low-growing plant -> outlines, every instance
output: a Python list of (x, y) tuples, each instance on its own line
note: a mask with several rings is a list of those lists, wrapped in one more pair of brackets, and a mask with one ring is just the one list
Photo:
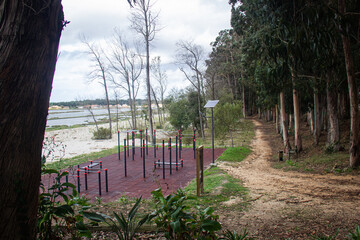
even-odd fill
[(214, 210), (210, 207), (202, 209), (196, 205), (196, 209), (191, 209), (190, 205), (186, 205), (188, 200), (195, 200), (195, 197), (187, 195), (180, 187), (175, 194), (171, 194), (165, 197), (160, 188), (153, 191), (152, 194), (156, 204), (156, 208), (153, 214), (155, 216), (155, 222), (160, 229), (165, 231), (165, 235), (167, 239), (217, 239), (216, 232), (221, 229), (221, 225), (218, 221), (218, 216), (213, 214)]
[(360, 240), (360, 226), (357, 225), (355, 228), (354, 232), (350, 232), (348, 236), (349, 239), (356, 240)]
[(231, 240), (246, 240), (246, 239), (248, 240), (253, 239), (247, 237), (249, 233), (248, 233), (246, 229), (245, 228), (241, 234), (239, 234), (235, 231), (231, 232), (230, 230), (226, 230), (226, 231), (223, 237), (222, 237), (218, 239)]
[(110, 129), (102, 127), (99, 127), (97, 131), (96, 129), (93, 133), (93, 138), (96, 139), (109, 139), (111, 138), (111, 134)]
[[(37, 228), (37, 233), (38, 239), (63, 239), (66, 235), (71, 235), (73, 239), (79, 239), (82, 237), (91, 237), (91, 234), (84, 222), (84, 211), (90, 208), (88, 201), (85, 197), (79, 196), (74, 185), (70, 183), (61, 183), (61, 179), (69, 173), (63, 172), (61, 173), (52, 169), (43, 169), (42, 174), (49, 175), (50, 183), (47, 189), (42, 182), (40, 186), (39, 202)], [(66, 193), (71, 190), (71, 194)]]
[(85, 212), (84, 215), (88, 218), (94, 221), (99, 222), (104, 222), (112, 227), (114, 232), (120, 240), (133, 240), (140, 227), (145, 223), (151, 219), (154, 215), (147, 214), (139, 220), (137, 217), (137, 212), (139, 208), (141, 200), (141, 197), (136, 200), (136, 201), (126, 218), (123, 213), (118, 214), (113, 211), (114, 219), (104, 214), (92, 213)]

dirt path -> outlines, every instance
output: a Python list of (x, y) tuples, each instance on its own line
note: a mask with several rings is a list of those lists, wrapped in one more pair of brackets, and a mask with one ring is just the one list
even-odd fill
[(269, 167), (274, 151), (270, 146), (273, 136), (273, 128), (269, 125), (253, 120), (255, 128), (255, 137), (251, 145), (253, 153), (237, 166), (221, 163), (221, 167), (234, 177), (241, 179), (250, 192), (250, 199), (251, 205), (244, 215), (235, 215), (231, 218), (223, 219), (226, 225), (231, 226), (240, 233), (245, 226), (251, 234), (259, 239), (282, 239), (291, 237), (291, 239), (308, 239), (310, 234), (318, 236), (322, 235), (335, 234), (339, 227), (339, 240), (348, 234), (348, 229), (353, 229), (356, 224), (360, 224), (360, 176), (337, 176), (332, 174), (322, 175), (293, 172), (286, 172)]

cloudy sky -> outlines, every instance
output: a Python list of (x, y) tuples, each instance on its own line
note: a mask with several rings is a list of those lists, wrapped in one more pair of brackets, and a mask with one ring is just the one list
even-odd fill
[[(86, 48), (80, 39), (80, 35), (84, 35), (92, 42), (99, 42), (106, 48), (107, 41), (112, 37), (114, 28), (118, 28), (126, 35), (129, 40), (137, 36), (129, 27), (130, 23), (129, 19), (131, 10), (126, 0), (62, 0), (66, 20), (71, 21), (63, 31), (60, 44), (60, 53), (55, 74), (51, 98), (51, 102), (67, 101), (87, 99), (104, 98), (104, 89), (98, 82), (89, 83), (88, 75), (91, 71), (91, 63), (88, 56), (85, 52)], [(192, 41), (197, 44), (202, 45), (208, 54), (211, 50), (210, 42), (214, 41), (220, 30), (230, 28), (230, 7), (226, 0), (153, 0), (153, 11), (159, 12), (159, 24), (162, 28), (151, 45), (151, 57), (160, 56), (162, 61), (163, 67), (168, 77), (168, 90), (174, 87), (181, 88), (189, 84), (174, 63), (174, 57), (176, 53), (176, 43), (180, 40)], [(143, 88), (139, 93), (138, 98), (145, 98), (145, 92)]]

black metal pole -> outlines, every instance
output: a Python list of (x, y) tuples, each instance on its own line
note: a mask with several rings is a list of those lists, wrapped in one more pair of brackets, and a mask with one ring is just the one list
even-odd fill
[(181, 130), (179, 130), (179, 158), (181, 159), (182, 145), (182, 137)]
[(129, 132), (127, 132), (127, 147), (128, 145), (127, 152), (127, 156), (129, 156)]
[(134, 135), (134, 131), (132, 131), (132, 160), (134, 160), (135, 150), (135, 142)]
[(195, 135), (195, 130), (194, 128), (193, 141), (193, 145), (194, 159), (196, 159), (196, 153), (195, 140), (196, 142)]
[(176, 171), (178, 171), (178, 136), (176, 136)]
[(214, 157), (214, 128), (213, 113), (213, 108), (211, 108), (212, 120), (212, 160), (213, 164), (215, 160)]
[(98, 171), (98, 180), (99, 192), (100, 197), (101, 195), (101, 171)]
[[(142, 147), (143, 152), (142, 157), (143, 155), (143, 177), (145, 178), (146, 177), (145, 174), (145, 140), (143, 140), (143, 149)], [(141, 141), (140, 143), (140, 150), (141, 148)]]
[(105, 180), (106, 188), (106, 192), (108, 192), (108, 169), (105, 169)]
[(118, 131), (118, 160), (120, 160), (120, 131)]
[(66, 178), (66, 183), (68, 183), (68, 176), (69, 172), (68, 171), (64, 171), (67, 173)]
[(156, 158), (156, 128), (154, 131), (154, 158)]
[(148, 130), (146, 127), (146, 155), (148, 155)]
[(127, 148), (126, 143), (126, 139), (124, 139), (124, 145), (125, 149), (124, 154), (124, 164), (125, 178), (127, 176), (127, 172), (126, 159), (126, 146)]
[(169, 138), (169, 144), (168, 149), (169, 147), (169, 153), (170, 167), (170, 176), (172, 173), (172, 161), (171, 146), (171, 138)]
[(163, 165), (162, 163), (163, 167), (163, 179), (165, 179), (165, 146), (164, 139), (162, 144), (163, 150)]
[(87, 179), (87, 173), (86, 172), (84, 173), (85, 177), (85, 190), (88, 190)]
[(81, 170), (77, 169), (77, 181), (78, 193), (80, 193), (80, 171)]

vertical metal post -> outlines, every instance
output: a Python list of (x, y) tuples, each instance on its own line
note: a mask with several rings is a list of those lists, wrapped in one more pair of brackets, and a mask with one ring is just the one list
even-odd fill
[(134, 136), (135, 138), (134, 133), (134, 131), (132, 131), (132, 160), (134, 160), (135, 150), (135, 141)]
[(124, 164), (125, 178), (127, 175), (127, 169), (126, 162), (127, 164), (126, 159), (126, 146), (127, 148), (126, 143), (126, 139), (124, 139), (124, 145), (125, 149), (124, 154)]
[(77, 172), (77, 181), (78, 193), (80, 193), (80, 170), (78, 167)]
[(145, 178), (146, 177), (145, 174), (145, 140), (143, 140), (143, 147), (141, 148), (141, 141), (140, 144), (140, 149), (142, 149), (143, 153), (142, 155), (143, 157), (143, 177)]
[(88, 190), (87, 179), (87, 174), (88, 173), (84, 172), (85, 180), (85, 190)]
[(178, 171), (178, 136), (176, 136), (176, 146), (175, 144), (176, 148), (176, 171)]
[(154, 158), (156, 158), (156, 128), (154, 131)]
[(118, 160), (120, 160), (120, 131), (118, 131)]
[(196, 145), (195, 147), (196, 143), (195, 145), (196, 138), (195, 140), (196, 135), (194, 134), (196, 134), (196, 130), (194, 128), (193, 139), (193, 145), (194, 159), (196, 158)]
[(143, 153), (142, 144), (142, 130), (140, 130), (140, 155), (142, 158), (142, 151)]
[(213, 108), (211, 108), (211, 112), (212, 124), (212, 162), (213, 164), (215, 160), (214, 157), (214, 128), (213, 113)]
[(148, 155), (148, 130), (146, 127), (146, 155)]
[(108, 192), (108, 169), (104, 169), (105, 171), (105, 180), (106, 188), (106, 192)]
[(127, 141), (127, 144), (126, 145), (128, 146), (127, 151), (127, 156), (129, 156), (129, 133), (127, 130), (127, 139), (126, 137)]
[(182, 136), (180, 128), (179, 130), (179, 157), (181, 160), (182, 156), (181, 158), (182, 146)]
[(170, 176), (172, 173), (172, 161), (171, 146), (171, 138), (169, 138), (169, 146), (168, 144), (169, 153), (170, 167)]
[(162, 143), (163, 151), (163, 160), (162, 158), (163, 162), (162, 160), (163, 164), (162, 163), (163, 166), (163, 179), (165, 179), (165, 146), (164, 139)]
[(100, 197), (101, 195), (101, 171), (98, 171), (98, 180), (99, 192)]

